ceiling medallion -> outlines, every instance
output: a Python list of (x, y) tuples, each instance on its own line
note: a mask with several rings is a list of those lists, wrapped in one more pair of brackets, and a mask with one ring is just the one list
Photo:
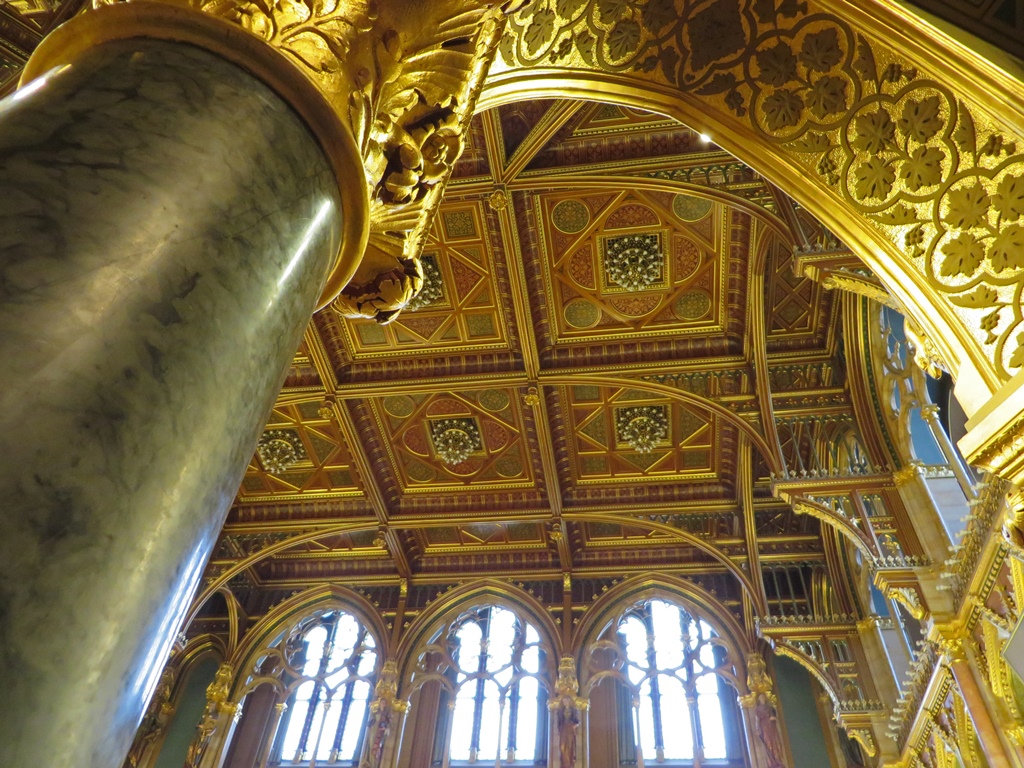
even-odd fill
[(590, 212), (586, 205), (576, 200), (564, 200), (555, 205), (552, 211), (552, 220), (556, 228), (566, 234), (577, 234), (586, 228), (590, 222), (591, 218)]
[(631, 292), (640, 291), (660, 281), (664, 263), (664, 255), (661, 251), (658, 234), (638, 234), (609, 238), (605, 242), (604, 266), (608, 280)]
[(293, 430), (265, 430), (258, 443), (257, 453), (264, 468), (270, 474), (279, 475), (286, 471), (306, 457), (306, 452), (299, 437)]
[(419, 292), (414, 295), (405, 308), (407, 312), (413, 312), (426, 307), (443, 298), (444, 293), (442, 276), (433, 254), (425, 254), (420, 259), (423, 276), (422, 286)]
[(666, 406), (634, 406), (616, 410), (616, 429), (618, 440), (627, 444), (639, 453), (649, 453), (668, 436), (668, 421)]
[(473, 418), (440, 419), (431, 424), (431, 435), (436, 455), (444, 463), (451, 466), (462, 464), (473, 452), (482, 449), (482, 443), (479, 429)]

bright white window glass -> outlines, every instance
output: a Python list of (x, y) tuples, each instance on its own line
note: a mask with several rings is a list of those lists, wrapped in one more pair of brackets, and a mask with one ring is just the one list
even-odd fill
[(479, 747), (479, 755), (481, 759), (492, 760), (498, 758), (498, 749), (499, 731), (501, 719), (501, 714), (499, 710), (499, 693), (498, 686), (492, 681), (484, 681), (484, 696), (481, 709), (482, 715), (480, 724)]
[[(720, 699), (717, 695), (703, 694), (698, 697), (698, 710), (700, 718), (705, 757), (709, 759), (725, 758), (727, 754), (723, 719)], [(714, 676), (708, 674), (707, 678), (714, 680)]]
[(513, 644), (515, 637), (515, 630), (516, 616), (510, 611), (496, 607), (492, 611), (488, 629), (488, 649), (487, 672), (496, 672), (510, 664), (512, 660)]
[(681, 632), (680, 611), (678, 607), (661, 601), (656, 601), (651, 604), (652, 623), (657, 667), (663, 670), (675, 669), (683, 664), (683, 648)]
[(475, 697), (476, 683), (474, 681), (462, 685), (459, 689), (456, 698), (456, 704), (452, 718), (452, 731), (450, 749), (451, 759), (465, 761), (469, 759), (471, 746), (475, 705)]
[(313, 676), (318, 672), (327, 637), (327, 630), (322, 626), (316, 626), (306, 634), (306, 650), (305, 661), (302, 672), (304, 676)]
[(651, 693), (651, 682), (649, 679), (644, 681), (640, 689), (639, 730), (641, 749), (645, 761), (654, 761), (656, 756), (653, 704)]
[(339, 618), (334, 638), (334, 645), (330, 662), (331, 668), (343, 663), (351, 656), (357, 642), (360, 628), (358, 623), (353, 616), (346, 614)]
[(363, 729), (366, 712), (366, 699), (352, 701), (339, 748), (339, 758), (346, 761), (355, 759), (355, 752)]
[(539, 671), (540, 661), (540, 654), (539, 647), (535, 645), (534, 646), (526, 648), (522, 655), (522, 667), (524, 672), (531, 674), (535, 674)]
[(519, 688), (520, 700), (518, 712), (515, 751), (515, 759), (531, 761), (535, 758), (536, 747), (539, 689), (539, 682), (534, 677), (526, 677), (521, 679)]
[[(625, 672), (629, 681), (639, 689), (640, 704), (637, 716), (636, 731), (645, 761), (656, 760), (656, 744), (663, 746), (663, 759), (670, 761), (693, 760), (695, 749), (694, 715), (699, 721), (704, 744), (704, 756), (708, 759), (723, 759), (728, 755), (718, 677), (713, 671), (718, 667), (712, 638), (716, 637), (714, 630), (706, 621), (693, 619), (684, 609), (661, 600), (653, 600), (634, 609), (616, 627), (627, 658)], [(686, 691), (696, 698), (696, 712), (689, 712)], [(650, 649), (654, 652), (655, 665), (652, 670), (649, 659)], [(658, 678), (657, 692), (650, 684), (653, 676)], [(660, 717), (660, 724), (655, 717), (655, 707)]]
[(320, 734), (325, 712), (324, 702), (321, 701), (316, 704), (309, 732), (309, 736), (302, 754), (302, 759), (308, 759), (315, 748)]
[(627, 658), (630, 663), (644, 669), (648, 667), (647, 652), (647, 631), (641, 620), (631, 615), (620, 626), (620, 631), (625, 635)]
[(337, 732), (343, 707), (340, 694), (331, 700), (330, 708), (326, 710), (323, 723), (323, 730), (316, 751), (316, 758), (319, 762), (328, 760), (332, 751), (335, 736)]
[(666, 760), (693, 759), (693, 742), (692, 725), (683, 686), (678, 678), (667, 675), (658, 675), (658, 681), (660, 696), (664, 754)]
[[(338, 759), (354, 760), (356, 746), (365, 724), (366, 704), (373, 681), (353, 679), (354, 675), (370, 678), (378, 660), (373, 639), (354, 616), (340, 611), (321, 614), (285, 642), (290, 646), (302, 648), (300, 677), (289, 709), (279, 729), (280, 747), (280, 760), (286, 763), (301, 760), (329, 761), (338, 742)], [(331, 656), (324, 658), (329, 644)]]
[[(369, 676), (375, 667), (377, 656), (376, 652), (367, 650), (361, 657), (356, 670), (356, 674), (363, 677)], [(364, 643), (369, 649), (375, 647), (371, 636), (366, 635)]]
[(456, 660), (456, 664), (464, 674), (473, 674), (478, 670), (479, 660), (481, 649), (482, 631), (479, 625), (474, 622), (470, 622), (463, 625), (458, 631), (457, 636), (460, 641)]
[(523, 621), (513, 611), (497, 606), (479, 608), (467, 614), (454, 631), (456, 702), (451, 718), (450, 759), (454, 762), (469, 761), (473, 755), (476, 762), (507, 761), (510, 749), (516, 761), (531, 760), (535, 757), (539, 718), (546, 716), (546, 711), (539, 706), (540, 686), (534, 675), (539, 674), (541, 665), (540, 637), (536, 629)]
[(290, 761), (294, 758), (299, 747), (299, 742), (308, 710), (308, 701), (301, 701), (297, 700), (293, 706), (293, 712), (291, 718), (289, 719), (288, 726), (282, 746), (282, 759)]

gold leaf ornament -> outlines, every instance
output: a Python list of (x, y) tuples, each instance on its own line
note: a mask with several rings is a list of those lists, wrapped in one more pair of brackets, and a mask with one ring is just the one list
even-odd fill
[(895, 171), (890, 164), (880, 157), (872, 157), (858, 167), (855, 176), (855, 187), (857, 196), (863, 199), (874, 198), (884, 199), (890, 192), (896, 177)]
[(938, 148), (926, 146), (919, 146), (902, 165), (900, 172), (900, 176), (906, 183), (908, 190), (915, 192), (924, 187), (934, 186), (941, 182), (945, 153)]
[(948, 211), (945, 219), (946, 223), (958, 228), (967, 229), (988, 223), (988, 214), (991, 202), (988, 193), (979, 183), (973, 186), (957, 188), (948, 194)]
[(797, 58), (788, 44), (781, 41), (772, 47), (756, 52), (755, 59), (759, 71), (756, 77), (762, 83), (775, 87), (781, 87), (797, 78)]
[(1024, 214), (1024, 175), (1007, 175), (999, 183), (996, 194), (992, 196), (992, 202), (1001, 217), (1005, 220), (1014, 221)]
[(855, 148), (873, 154), (892, 147), (895, 136), (896, 125), (892, 120), (889, 112), (882, 108), (874, 112), (860, 115), (855, 119), (854, 124), (856, 135), (852, 143)]
[(919, 142), (926, 142), (934, 136), (942, 127), (944, 122), (940, 114), (940, 100), (938, 96), (932, 96), (919, 101), (911, 99), (905, 104), (898, 124), (901, 131)]
[(945, 256), (940, 271), (941, 276), (971, 276), (983, 262), (985, 257), (985, 244), (969, 233), (962, 233), (942, 247), (942, 252)]
[(994, 239), (988, 254), (993, 270), (1000, 272), (1010, 269), (1017, 269), (1024, 268), (1024, 227), (1019, 224), (1012, 224), (1004, 228)]

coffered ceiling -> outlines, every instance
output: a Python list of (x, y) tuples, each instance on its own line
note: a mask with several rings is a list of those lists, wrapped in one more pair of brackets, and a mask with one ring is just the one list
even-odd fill
[[(286, 432), (297, 456), (290, 467), (272, 473), (258, 453), (251, 463), (208, 576), (229, 573), (247, 611), (313, 582), (354, 583), (388, 605), (403, 579), (413, 603), (418, 585), (442, 585), (480, 574), (516, 580), (537, 591), (560, 590), (566, 574), (582, 600), (628, 571), (659, 567), (693, 578), (740, 612), (743, 574), (754, 560), (822, 561), (826, 547), (818, 520), (797, 516), (770, 492), (770, 468), (781, 469), (787, 459), (775, 420), (810, 413), (825, 401), (839, 414), (849, 412), (841, 355), (842, 317), (832, 294), (793, 270), (793, 251), (824, 236), (817, 222), (757, 174), (687, 128), (658, 115), (606, 104), (538, 99), (478, 114), (422, 255), (427, 285), (415, 302), (388, 325), (343, 317), (331, 306), (314, 317), (267, 429)], [(216, 622), (214, 601), (205, 620)]]

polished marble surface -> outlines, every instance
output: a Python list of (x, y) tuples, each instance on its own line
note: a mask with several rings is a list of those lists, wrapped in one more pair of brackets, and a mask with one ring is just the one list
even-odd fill
[(0, 765), (110, 767), (120, 765), (320, 290), (324, 275), (339, 247), (341, 213), (336, 181), (309, 131), (281, 100), (241, 69), (197, 48), (153, 40), (94, 48), (83, 60), (0, 103), (0, 649)]

